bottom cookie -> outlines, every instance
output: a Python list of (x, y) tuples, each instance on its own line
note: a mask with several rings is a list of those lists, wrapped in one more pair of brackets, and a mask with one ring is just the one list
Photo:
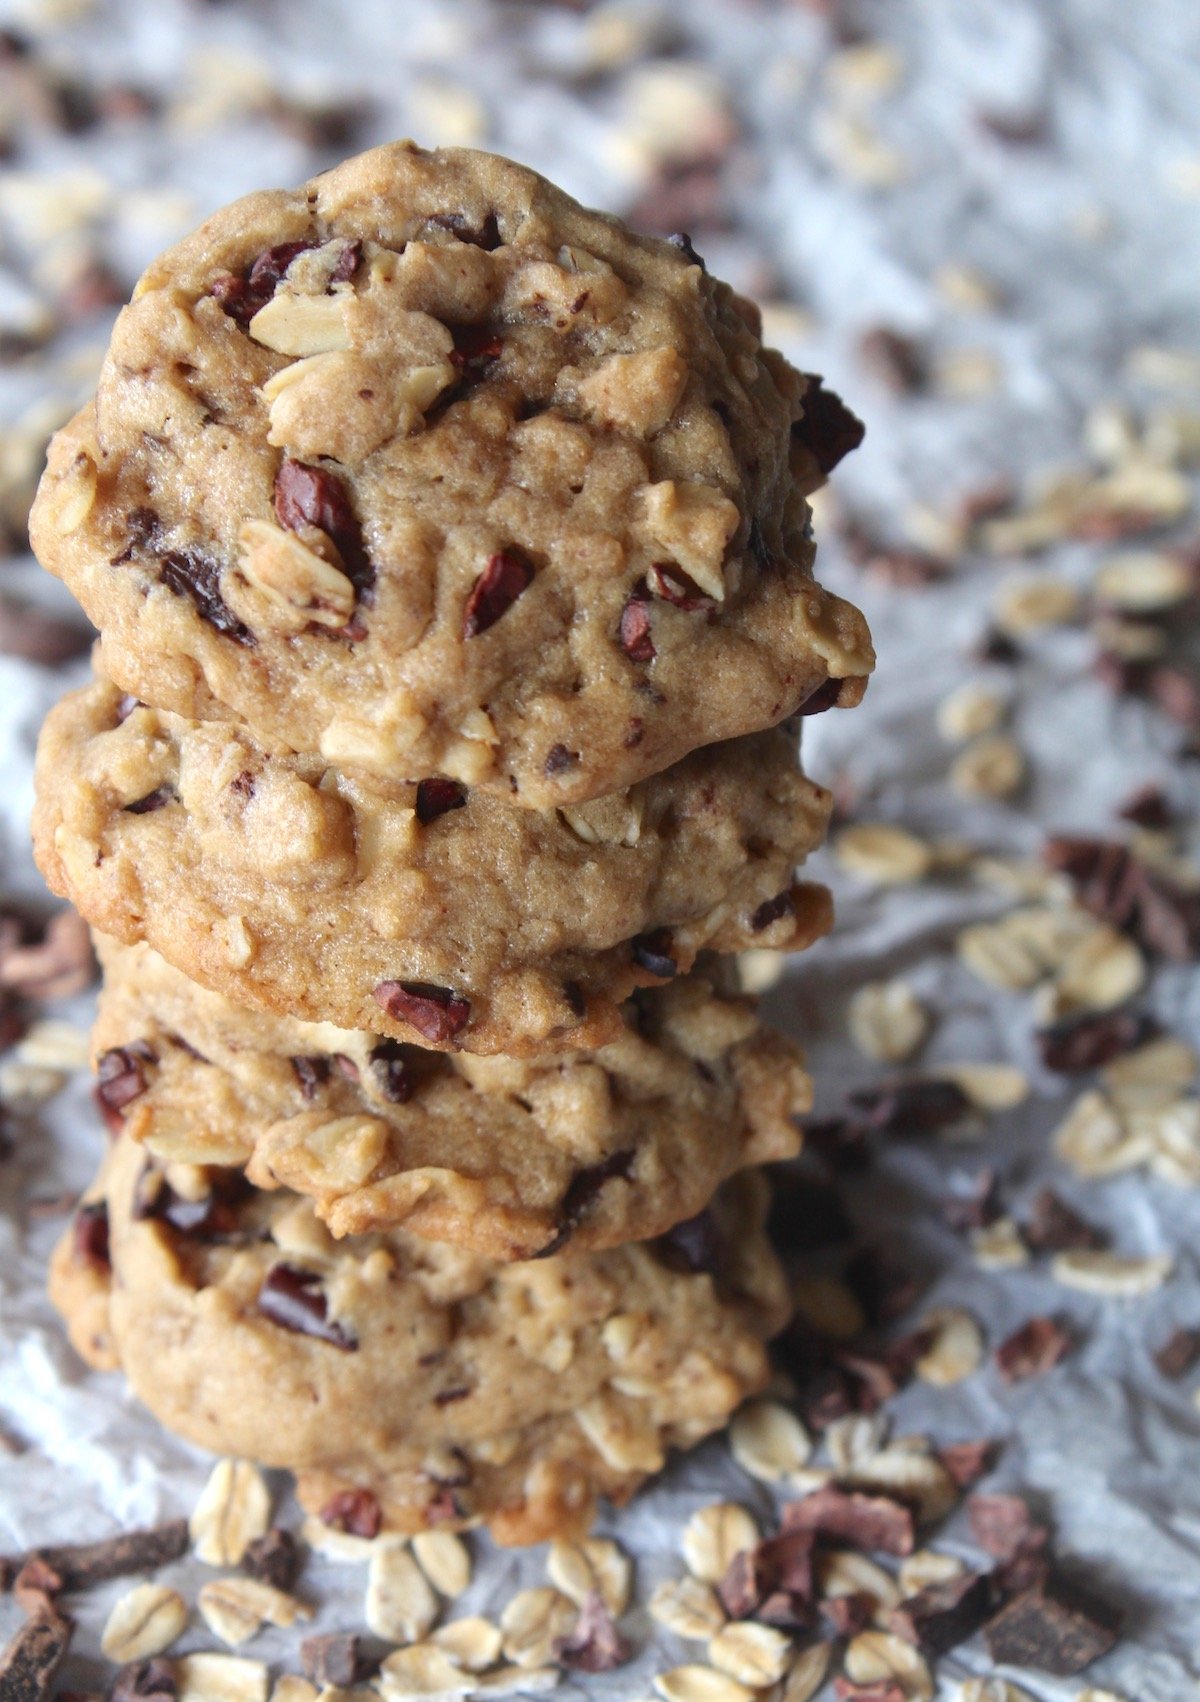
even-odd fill
[(236, 1171), (156, 1166), (134, 1142), (119, 1138), (52, 1263), (51, 1292), (83, 1357), (104, 1368), (118, 1362), (140, 1398), (166, 1426), (204, 1447), (293, 1471), (305, 1508), (338, 1523), (352, 1490), (378, 1506), (385, 1527), (401, 1531), (486, 1524), (502, 1544), (530, 1543), (586, 1530), (600, 1496), (621, 1503), (664, 1464), (669, 1450), (697, 1444), (768, 1380), (765, 1342), (785, 1324), (788, 1308), (785, 1280), (765, 1233), (767, 1186), (756, 1172), (728, 1182), (707, 1212), (656, 1241), (504, 1265), (397, 1230), (334, 1242), (307, 1200), (283, 1191), (260, 1193)]

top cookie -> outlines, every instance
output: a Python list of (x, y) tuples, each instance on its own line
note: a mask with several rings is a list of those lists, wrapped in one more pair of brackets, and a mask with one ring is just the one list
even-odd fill
[(760, 343), (757, 311), (708, 274), (686, 247), (632, 235), (613, 219), (584, 209), (531, 171), (487, 154), (398, 143), (354, 158), (298, 191), (261, 193), (232, 204), (152, 265), (117, 322), (95, 402), (56, 438), (30, 525), (38, 558), (72, 588), (103, 635), (102, 669), (139, 699), (201, 719), (242, 718), (263, 742), (401, 778), (441, 774), (539, 809), (619, 790), (700, 746), (859, 697), (874, 657), (861, 615), (814, 583), (807, 497), (862, 430), (836, 399)]

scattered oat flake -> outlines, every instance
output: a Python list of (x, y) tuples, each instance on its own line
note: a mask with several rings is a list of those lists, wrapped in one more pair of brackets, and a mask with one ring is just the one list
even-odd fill
[(268, 1669), (265, 1663), (247, 1658), (215, 1653), (202, 1652), (183, 1656), (174, 1663), (178, 1702), (267, 1702), (269, 1687)]
[(933, 858), (932, 849), (927, 843), (906, 829), (885, 823), (862, 822), (844, 828), (835, 842), (834, 851), (840, 863), (849, 871), (877, 884), (910, 884), (921, 880), (931, 869)]
[(367, 1625), (372, 1632), (390, 1642), (410, 1643), (422, 1639), (434, 1624), (439, 1612), (437, 1596), (403, 1538), (383, 1536), (372, 1545), (364, 1613)]
[(465, 1591), (471, 1580), (471, 1562), (470, 1553), (464, 1541), (450, 1531), (428, 1530), (416, 1534), (412, 1540), (412, 1549), (418, 1563), (428, 1580), (442, 1596), (451, 1599)]
[(586, 1539), (579, 1542), (555, 1541), (551, 1546), (547, 1561), (547, 1571), (552, 1585), (582, 1608), (590, 1595), (598, 1594), (611, 1615), (620, 1616), (628, 1606), (632, 1581), (632, 1561), (616, 1543), (608, 1539)]
[(915, 1364), (916, 1375), (923, 1381), (940, 1386), (948, 1386), (963, 1380), (977, 1370), (982, 1361), (984, 1348), (983, 1335), (977, 1322), (969, 1313), (959, 1308), (945, 1307), (931, 1312), (923, 1322), (922, 1328), (929, 1334), (929, 1346)]
[(696, 1664), (678, 1666), (654, 1677), (653, 1687), (665, 1702), (753, 1702), (754, 1690), (712, 1667)]
[(1030, 1261), (1030, 1253), (1012, 1217), (1002, 1216), (992, 1223), (973, 1230), (970, 1235), (969, 1242), (973, 1259), (982, 1269), (995, 1270), (1019, 1268)]
[(270, 1497), (265, 1480), (256, 1466), (246, 1461), (223, 1459), (214, 1467), (188, 1524), (196, 1557), (208, 1564), (222, 1566), (239, 1564), (251, 1542), (265, 1535), (270, 1525)]
[(847, 1647), (844, 1658), (844, 1672), (853, 1682), (864, 1685), (889, 1680), (895, 1681), (904, 1697), (919, 1702), (932, 1702), (935, 1688), (926, 1660), (912, 1644), (889, 1632), (877, 1630), (866, 1630), (853, 1637)]
[(726, 1622), (725, 1612), (715, 1591), (694, 1577), (685, 1577), (675, 1580), (667, 1580), (656, 1587), (648, 1603), (648, 1611), (651, 1617), (677, 1635), (689, 1640), (702, 1641), (713, 1637)]
[(1123, 1255), (1102, 1249), (1075, 1249), (1059, 1253), (1052, 1262), (1051, 1271), (1054, 1278), (1065, 1286), (1097, 1295), (1113, 1297), (1138, 1297), (1152, 1292), (1165, 1282), (1174, 1268), (1174, 1259), (1169, 1255), (1141, 1257)]
[(991, 734), (976, 739), (955, 759), (950, 772), (951, 786), (964, 797), (1002, 799), (1009, 798), (1018, 791), (1026, 779), (1027, 765), (1025, 755), (1013, 739), (1003, 734)]
[(521, 1667), (540, 1668), (552, 1661), (554, 1644), (572, 1631), (577, 1615), (576, 1603), (552, 1587), (535, 1587), (520, 1591), (507, 1602), (499, 1617), (505, 1659)]
[(792, 1644), (790, 1637), (775, 1628), (750, 1621), (735, 1621), (723, 1627), (708, 1643), (708, 1657), (713, 1666), (738, 1681), (755, 1689), (765, 1688), (782, 1678), (787, 1668)]
[(909, 985), (900, 980), (869, 983), (857, 991), (850, 1002), (848, 1021), (850, 1036), (859, 1051), (875, 1061), (897, 1063), (907, 1061), (921, 1046), (929, 1029), (929, 1014)]
[(101, 1637), (101, 1650), (110, 1659), (122, 1664), (161, 1654), (174, 1642), (186, 1627), (189, 1617), (187, 1605), (176, 1590), (153, 1583), (145, 1583), (137, 1586), (119, 1599), (110, 1613)]
[(994, 1063), (967, 1063), (941, 1066), (941, 1073), (960, 1088), (975, 1109), (990, 1113), (998, 1113), (1019, 1107), (1028, 1097), (1031, 1088), (1028, 1078), (1017, 1066)]
[(812, 1450), (812, 1443), (801, 1421), (785, 1406), (770, 1400), (748, 1402), (735, 1417), (730, 1428), (730, 1445), (734, 1458), (748, 1474), (763, 1482), (783, 1482), (808, 1463)]
[(736, 1555), (757, 1545), (760, 1539), (758, 1526), (748, 1511), (736, 1503), (721, 1502), (699, 1509), (689, 1520), (681, 1536), (681, 1554), (691, 1574), (702, 1582), (719, 1585)]

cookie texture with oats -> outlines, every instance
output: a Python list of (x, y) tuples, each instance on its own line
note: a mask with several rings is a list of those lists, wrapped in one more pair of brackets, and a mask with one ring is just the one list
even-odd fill
[(697, 972), (629, 1002), (619, 1037), (602, 1048), (527, 1061), (438, 1053), (335, 1027), (248, 1012), (194, 985), (148, 948), (97, 940), (106, 974), (92, 1043), (99, 1099), (112, 1128), (141, 1144), (161, 1163), (238, 1165), (261, 1188), (285, 1187), (312, 1200), (318, 1216), (338, 1238), (397, 1226), (501, 1260), (649, 1239), (700, 1213), (720, 1183), (738, 1170), (793, 1156), (800, 1145), (795, 1118), (811, 1106), (810, 1087), (797, 1046), (760, 1026), (752, 1000), (722, 988), (716, 973)]
[[(703, 1270), (668, 1240), (502, 1265), (401, 1231), (335, 1242), (305, 1199), (250, 1189), (239, 1171), (154, 1166), (135, 1142), (120, 1138), (88, 1203), (107, 1201), (112, 1247), (110, 1338), (135, 1393), (170, 1428), (207, 1449), (294, 1471), (302, 1504), (344, 1528), (348, 1512), (397, 1532), (485, 1525), (503, 1543), (529, 1543), (586, 1531), (599, 1496), (621, 1503), (678, 1448), (699, 1442), (768, 1381), (765, 1341), (782, 1326), (788, 1310), (785, 1279), (765, 1234), (766, 1184), (756, 1175), (729, 1183), (710, 1208)], [(53, 1296), (72, 1323), (71, 1246), (65, 1242), (54, 1268)]]
[(619, 1005), (635, 989), (687, 972), (701, 949), (800, 948), (827, 930), (831, 913), (824, 887), (794, 882), (794, 869), (822, 837), (831, 799), (798, 768), (795, 727), (781, 727), (705, 749), (614, 797), (545, 811), (515, 809), (482, 790), (446, 780), (404, 782), (338, 769), (317, 756), (269, 755), (246, 730), (225, 722), (197, 722), (133, 703), (104, 680), (65, 698), (46, 719), (39, 752), (34, 830), (38, 861), (49, 883), (98, 927), (129, 942), (148, 940), (182, 971), (240, 1003), (430, 1046), (513, 1055), (601, 1044), (625, 1032)]
[(271, 749), (297, 749), (386, 777), (444, 776), (536, 810), (616, 793), (702, 745), (765, 728), (796, 712), (858, 702), (874, 660), (863, 617), (815, 583), (808, 497), (862, 430), (832, 394), (761, 345), (759, 314), (678, 245), (629, 233), (617, 220), (584, 209), (530, 170), (484, 153), (396, 144), (351, 159), (296, 191), (255, 194), (225, 209), (150, 266), (118, 319), (94, 400), (54, 440), (30, 525), (38, 559), (70, 586), (101, 633), (102, 671), (142, 700), (196, 719), (242, 720)]

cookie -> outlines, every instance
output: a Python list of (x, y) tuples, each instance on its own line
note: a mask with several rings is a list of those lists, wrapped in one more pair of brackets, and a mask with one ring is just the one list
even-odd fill
[(558, 810), (520, 810), (452, 781), (404, 783), (344, 773), (313, 756), (269, 757), (250, 735), (227, 723), (195, 722), (132, 704), (105, 681), (66, 697), (47, 718), (40, 745), (34, 830), (39, 863), (50, 884), (97, 926), (128, 941), (148, 940), (188, 974), (242, 1003), (432, 1046), (521, 1056), (541, 1049), (598, 1045), (623, 1033), (618, 1005), (635, 989), (688, 970), (701, 948), (802, 947), (828, 929), (831, 911), (824, 888), (793, 884), (793, 868), (821, 840), (831, 801), (797, 767), (794, 730), (779, 728), (699, 752), (616, 797)]
[[(293, 1471), (304, 1505), (335, 1520), (351, 1491), (379, 1505), (386, 1529), (488, 1525), (502, 1543), (532, 1542), (585, 1531), (600, 1495), (621, 1503), (678, 1448), (697, 1444), (768, 1380), (764, 1341), (785, 1323), (786, 1281), (763, 1230), (767, 1190), (759, 1175), (736, 1180), (686, 1234), (620, 1249), (502, 1265), (400, 1231), (335, 1243), (303, 1199), (249, 1189), (239, 1171), (158, 1170), (132, 1140), (118, 1140), (104, 1183), (111, 1245), (111, 1335), (133, 1390), (167, 1427), (206, 1448)], [(74, 1255), (65, 1250), (56, 1262), (54, 1297), (70, 1311), (72, 1296), (61, 1275)]]
[(739, 1169), (793, 1156), (800, 1145), (795, 1118), (810, 1108), (810, 1086), (795, 1044), (759, 1026), (751, 1000), (730, 993), (701, 971), (631, 1001), (619, 1039), (597, 1050), (526, 1061), (441, 1054), (379, 1040), (377, 1036), (245, 1011), (193, 985), (148, 948), (97, 940), (106, 975), (93, 1040), (99, 1098), (111, 1123), (166, 1163), (237, 1165), (260, 1187), (284, 1186), (313, 1199), (318, 1215), (337, 1237), (397, 1226), (504, 1260), (649, 1238), (700, 1212), (721, 1182)]
[(271, 749), (295, 749), (393, 778), (443, 776), (538, 810), (614, 794), (703, 745), (753, 732), (795, 713), (857, 702), (874, 659), (863, 617), (815, 583), (808, 496), (862, 432), (841, 402), (761, 345), (758, 311), (706, 272), (687, 246), (631, 234), (614, 219), (584, 209), (530, 170), (488, 154), (396, 144), (351, 159), (297, 191), (255, 194), (226, 208), (150, 266), (117, 322), (94, 401), (55, 439), (30, 525), (38, 559), (70, 587), (102, 634), (102, 671), (141, 700), (198, 719), (240, 719)]

